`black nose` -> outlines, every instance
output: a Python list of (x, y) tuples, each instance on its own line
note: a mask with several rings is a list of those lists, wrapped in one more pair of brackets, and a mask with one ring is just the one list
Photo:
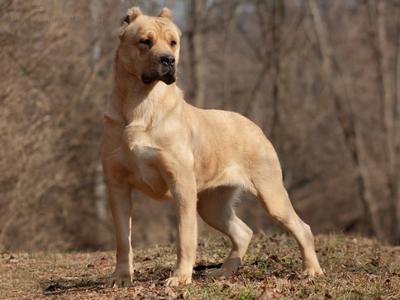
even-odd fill
[(172, 55), (164, 55), (162, 56), (161, 56), (160, 60), (161, 64), (168, 66), (173, 66), (175, 62), (175, 57)]

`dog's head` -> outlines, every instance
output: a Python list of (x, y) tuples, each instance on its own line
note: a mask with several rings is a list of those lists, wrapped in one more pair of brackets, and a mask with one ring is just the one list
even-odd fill
[(170, 10), (166, 8), (162, 9), (158, 17), (144, 16), (138, 7), (133, 7), (128, 11), (127, 15), (124, 19), (120, 33), (120, 43), (118, 51), (118, 62), (122, 64), (128, 72), (141, 79), (146, 85), (159, 80), (171, 85), (176, 79), (176, 66), (179, 60), (180, 32), (178, 28), (172, 21), (172, 14)]

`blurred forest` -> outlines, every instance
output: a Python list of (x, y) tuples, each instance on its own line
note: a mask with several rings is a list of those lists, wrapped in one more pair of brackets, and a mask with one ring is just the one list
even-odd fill
[[(157, 15), (164, 5), (174, 10), (175, 19), (183, 33), (178, 83), (185, 92), (187, 101), (203, 108), (216, 108), (240, 112), (255, 121), (272, 141), (279, 155), (283, 167), (286, 187), (299, 214), (316, 232), (349, 232), (375, 236), (385, 242), (400, 244), (400, 1), (396, 0), (296, 0), (248, 0), (163, 0), (122, 1), (0, 0), (0, 100), (0, 250), (52, 250), (107, 249), (114, 247), (113, 229), (105, 196), (99, 153), (103, 109), (111, 91), (113, 58), (118, 41), (119, 24), (128, 8), (137, 4), (147, 14)], [(175, 234), (173, 205), (156, 202), (134, 193), (134, 246), (173, 242)], [(245, 196), (238, 208), (239, 214), (255, 231), (271, 231), (276, 229), (255, 199)], [(201, 231), (211, 234), (204, 224)]]

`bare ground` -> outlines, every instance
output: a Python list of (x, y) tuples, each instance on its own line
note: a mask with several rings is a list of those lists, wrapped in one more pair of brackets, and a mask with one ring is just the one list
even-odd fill
[(207, 240), (200, 242), (193, 284), (185, 287), (175, 288), (166, 288), (163, 283), (173, 269), (175, 258), (175, 251), (173, 246), (157, 246), (146, 249), (135, 250), (135, 270), (133, 287), (118, 289), (106, 288), (105, 284), (108, 276), (112, 271), (114, 262), (114, 252), (74, 253), (1, 253), (0, 258), (0, 299), (7, 299), (172, 299), (176, 298), (191, 299), (297, 299), (400, 299), (400, 247), (384, 246), (374, 240), (364, 238), (339, 235), (317, 236), (316, 243), (321, 263), (326, 273), (324, 277), (308, 278), (302, 274), (300, 256), (294, 240), (285, 235), (259, 236), (253, 239), (243, 266), (232, 279), (214, 280), (208, 276), (211, 270), (219, 265), (229, 250), (229, 243), (223, 239)]

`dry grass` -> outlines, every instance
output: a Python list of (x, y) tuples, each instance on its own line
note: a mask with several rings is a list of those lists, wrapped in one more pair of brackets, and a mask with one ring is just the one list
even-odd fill
[(364, 238), (338, 235), (318, 236), (316, 241), (319, 257), (327, 275), (323, 277), (307, 278), (301, 274), (301, 260), (294, 241), (285, 235), (256, 237), (253, 241), (243, 266), (233, 278), (222, 280), (212, 280), (208, 275), (211, 269), (216, 267), (229, 250), (229, 244), (222, 239), (202, 241), (199, 247), (196, 271), (193, 285), (180, 288), (165, 288), (163, 283), (173, 268), (175, 257), (174, 247), (168, 246), (159, 246), (135, 251), (134, 287), (122, 289), (105, 288), (106, 277), (112, 271), (114, 260), (114, 252), (78, 253), (59, 254), (49, 253), (3, 253), (0, 258), (0, 298), (13, 299), (51, 298), (70, 299), (167, 299), (171, 298), (200, 299), (268, 299), (276, 298), (283, 299), (400, 299), (400, 248), (383, 246), (376, 241)]

